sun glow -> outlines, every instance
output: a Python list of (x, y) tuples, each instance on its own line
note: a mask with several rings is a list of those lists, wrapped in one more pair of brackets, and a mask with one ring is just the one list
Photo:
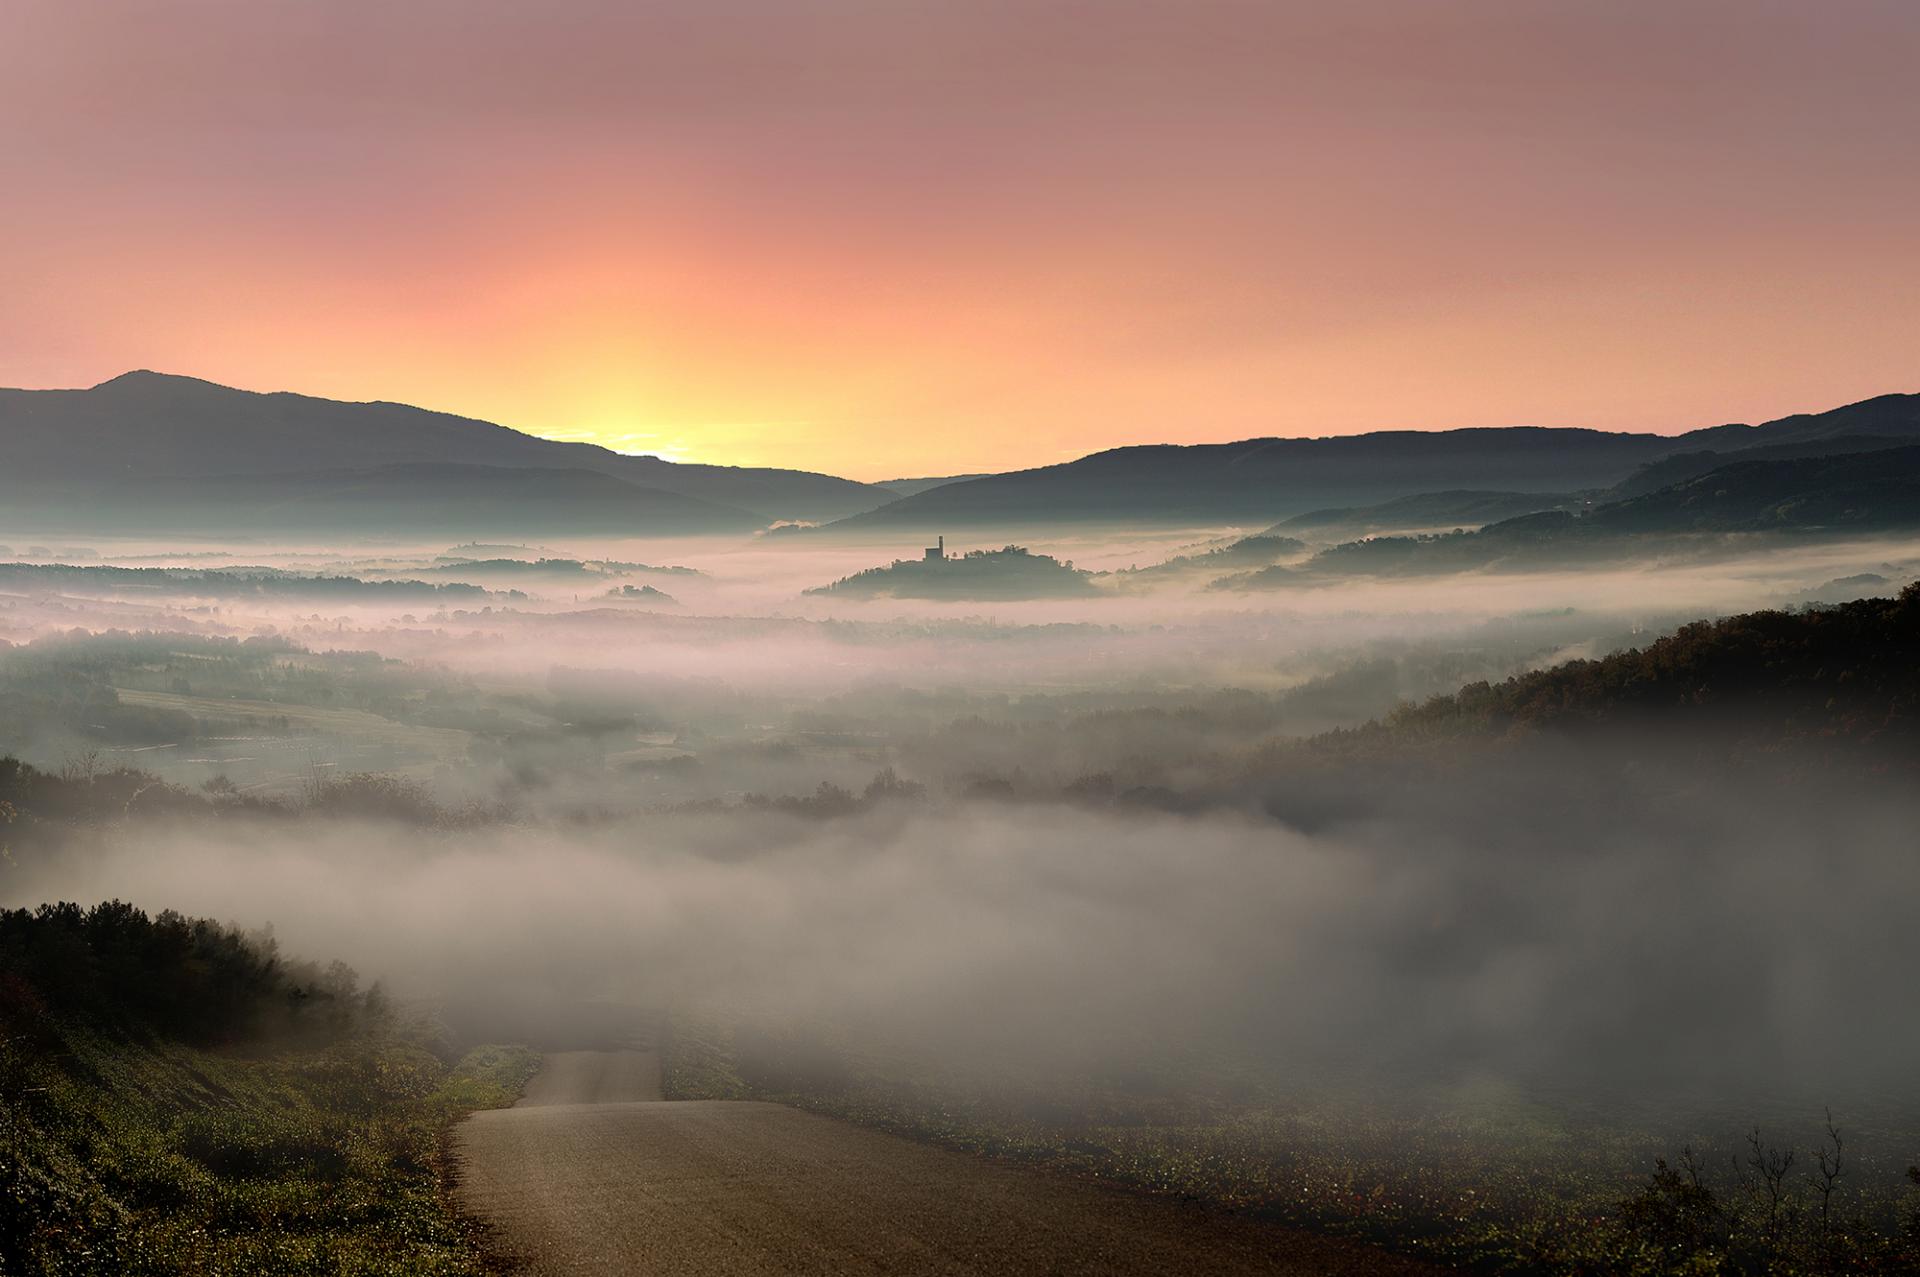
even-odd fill
[[(82, 386), (143, 366), (259, 389), (411, 402), (543, 434), (709, 462), (813, 468), (865, 479), (1019, 468), (1121, 444), (1520, 423), (1673, 431), (1910, 390), (1920, 331), (1920, 243), (1910, 231), (1920, 169), (1900, 161), (1920, 124), (1920, 96), (1906, 91), (1917, 11), (1770, 7), (1729, 34), (1708, 6), (1557, 6), (1523, 22), (1462, 21), (1452, 7), (1374, 0), (1347, 6), (1196, 4), (1171, 7), (1116, 3), (1097, 30), (965, 5), (932, 20), (917, 6), (847, 5), (832, 42), (795, 7), (610, 6), (577, 23), (529, 23), (516, 5), (422, 3), (373, 18), (362, 3), (315, 7), (296, 25), (226, 0), (193, 25), (120, 0), (82, 6), (25, 0), (23, 14), (44, 39), (0, 41), (0, 115), (12, 121), (0, 267), (0, 386)], [(359, 110), (342, 111), (337, 68), (352, 67)], [(266, 103), (271, 118), (236, 120), (234, 101)], [(76, 108), (69, 85), (102, 86)]]

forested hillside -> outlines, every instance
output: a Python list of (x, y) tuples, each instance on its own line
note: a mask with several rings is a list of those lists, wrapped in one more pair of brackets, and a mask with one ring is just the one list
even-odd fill
[(1578, 731), (1599, 726), (1731, 728), (1761, 740), (1822, 739), (1909, 750), (1920, 743), (1920, 585), (1912, 585), (1894, 599), (1871, 599), (1799, 612), (1759, 612), (1691, 624), (1646, 646), (1594, 660), (1577, 660), (1493, 685), (1481, 682), (1392, 715), (1379, 730), (1403, 736), (1431, 733), (1495, 733), (1514, 730)]

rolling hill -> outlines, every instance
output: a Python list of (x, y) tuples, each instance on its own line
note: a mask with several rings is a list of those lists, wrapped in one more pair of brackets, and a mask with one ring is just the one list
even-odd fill
[(1110, 450), (1058, 465), (947, 483), (840, 521), (835, 527), (851, 530), (888, 528), (927, 533), (964, 526), (1120, 522), (1162, 525), (1268, 523), (1328, 507), (1370, 506), (1454, 488), (1549, 494), (1613, 488), (1645, 467), (1680, 453), (1736, 454), (1747, 449), (1867, 436), (1888, 447), (1920, 442), (1920, 395), (1887, 395), (1817, 414), (1802, 414), (1762, 424), (1719, 426), (1675, 436), (1537, 427), (1484, 428), (1429, 432), (1398, 431), (1329, 438), (1259, 439), (1216, 445), (1153, 445)]
[[(491, 423), (392, 403), (348, 403), (288, 393), (253, 393), (195, 379), (140, 371), (82, 390), (0, 390), (0, 436), (7, 460), (0, 486), (16, 517), (64, 501), (83, 500), (113, 507), (124, 525), (151, 502), (163, 507), (204, 501), (207, 481), (259, 480), (316, 510), (323, 500), (297, 490), (332, 491), (339, 502), (371, 504), (353, 495), (430, 479), (435, 500), (459, 507), (546, 506), (544, 514), (522, 509), (520, 526), (570, 530), (574, 498), (582, 494), (598, 520), (616, 505), (628, 507), (622, 529), (637, 532), (707, 531), (761, 526), (778, 519), (828, 520), (873, 507), (895, 495), (887, 489), (806, 471), (681, 464), (620, 454), (593, 445), (546, 440)], [(498, 475), (508, 471), (539, 471), (546, 477), (516, 496)]]
[(1604, 494), (1604, 500), (1617, 501), (1646, 494), (1711, 472), (1736, 461), (1780, 460), (1882, 451), (1910, 445), (1917, 440), (1893, 435), (1842, 435), (1829, 438), (1791, 442), (1726, 451), (1713, 449), (1677, 453), (1646, 466)]
[(897, 560), (889, 565), (869, 569), (805, 593), (816, 596), (972, 600), (1006, 600), (1083, 597), (1097, 593), (1091, 574), (1044, 554), (1037, 554), (1017, 545), (997, 550), (981, 550), (938, 558)]
[(1417, 740), (1532, 730), (1588, 731), (1608, 727), (1716, 726), (1754, 735), (1770, 746), (1790, 737), (1830, 743), (1877, 741), (1885, 757), (1911, 757), (1920, 733), (1920, 585), (1912, 585), (1893, 598), (1877, 597), (1801, 612), (1759, 612), (1691, 624), (1646, 646), (1591, 660), (1575, 660), (1490, 685), (1483, 682), (1402, 710), (1361, 733)]
[[(82, 390), (0, 390), (0, 498), (12, 524), (51, 531), (85, 527), (110, 532), (434, 534), (659, 535), (747, 531), (779, 521), (930, 534), (952, 528), (1122, 522), (1138, 525), (1267, 524), (1296, 517), (1417, 517), (1395, 503), (1468, 504), (1485, 519), (1581, 491), (1643, 496), (1739, 460), (1872, 452), (1920, 443), (1920, 395), (1885, 395), (1821, 413), (1797, 415), (1758, 425), (1724, 425), (1674, 436), (1531, 427), (1386, 432), (1333, 438), (1255, 439), (1226, 444), (1137, 446), (1103, 451), (1067, 463), (1011, 473), (900, 481), (899, 490), (798, 470), (684, 464), (540, 438), (487, 422), (391, 403), (349, 403), (287, 393), (257, 393), (143, 370)], [(1476, 521), (1449, 508), (1439, 520)]]
[(1438, 432), (1405, 431), (1320, 439), (1261, 439), (1213, 445), (1150, 445), (1109, 450), (1056, 466), (949, 483), (838, 522), (836, 529), (894, 528), (926, 533), (963, 526), (1123, 522), (1168, 525), (1259, 523), (1333, 505), (1369, 505), (1437, 488), (1472, 487), (1551, 492), (1610, 486), (1670, 449), (1673, 441), (1655, 436), (1519, 427)]
[(1589, 522), (1608, 532), (1740, 532), (1782, 530), (1872, 530), (1920, 525), (1920, 445), (1864, 453), (1744, 459), (1737, 453), (1726, 465), (1639, 496), (1596, 506)]
[(1312, 536), (1320, 540), (1345, 539), (1383, 532), (1477, 526), (1554, 508), (1570, 508), (1579, 505), (1579, 498), (1568, 494), (1458, 490), (1417, 494), (1376, 505), (1316, 510), (1284, 520), (1265, 531), (1264, 536)]
[(1739, 539), (1774, 533), (1802, 538), (1835, 538), (1920, 528), (1920, 445), (1864, 453), (1735, 461), (1702, 475), (1624, 500), (1597, 504), (1583, 518), (1563, 509), (1549, 509), (1442, 535), (1382, 536), (1344, 542), (1323, 550), (1305, 563), (1222, 578), (1213, 584), (1220, 589), (1282, 588), (1328, 577), (1433, 574), (1493, 568), (1539, 569), (1715, 552)]

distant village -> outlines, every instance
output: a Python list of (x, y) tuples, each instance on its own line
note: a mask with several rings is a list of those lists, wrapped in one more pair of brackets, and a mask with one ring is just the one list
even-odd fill
[(948, 554), (943, 534), (933, 546), (924, 547), (919, 559), (896, 559), (886, 566), (869, 569), (805, 593), (816, 594), (892, 595), (901, 597), (1002, 599), (1077, 596), (1092, 592), (1089, 573), (1076, 570), (1071, 565), (1013, 544), (1000, 549)]

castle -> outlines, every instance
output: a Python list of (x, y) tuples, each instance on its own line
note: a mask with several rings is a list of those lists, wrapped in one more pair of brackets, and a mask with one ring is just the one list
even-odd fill
[(944, 561), (945, 557), (944, 548), (944, 536), (940, 535), (936, 546), (924, 548), (924, 561), (931, 562)]

